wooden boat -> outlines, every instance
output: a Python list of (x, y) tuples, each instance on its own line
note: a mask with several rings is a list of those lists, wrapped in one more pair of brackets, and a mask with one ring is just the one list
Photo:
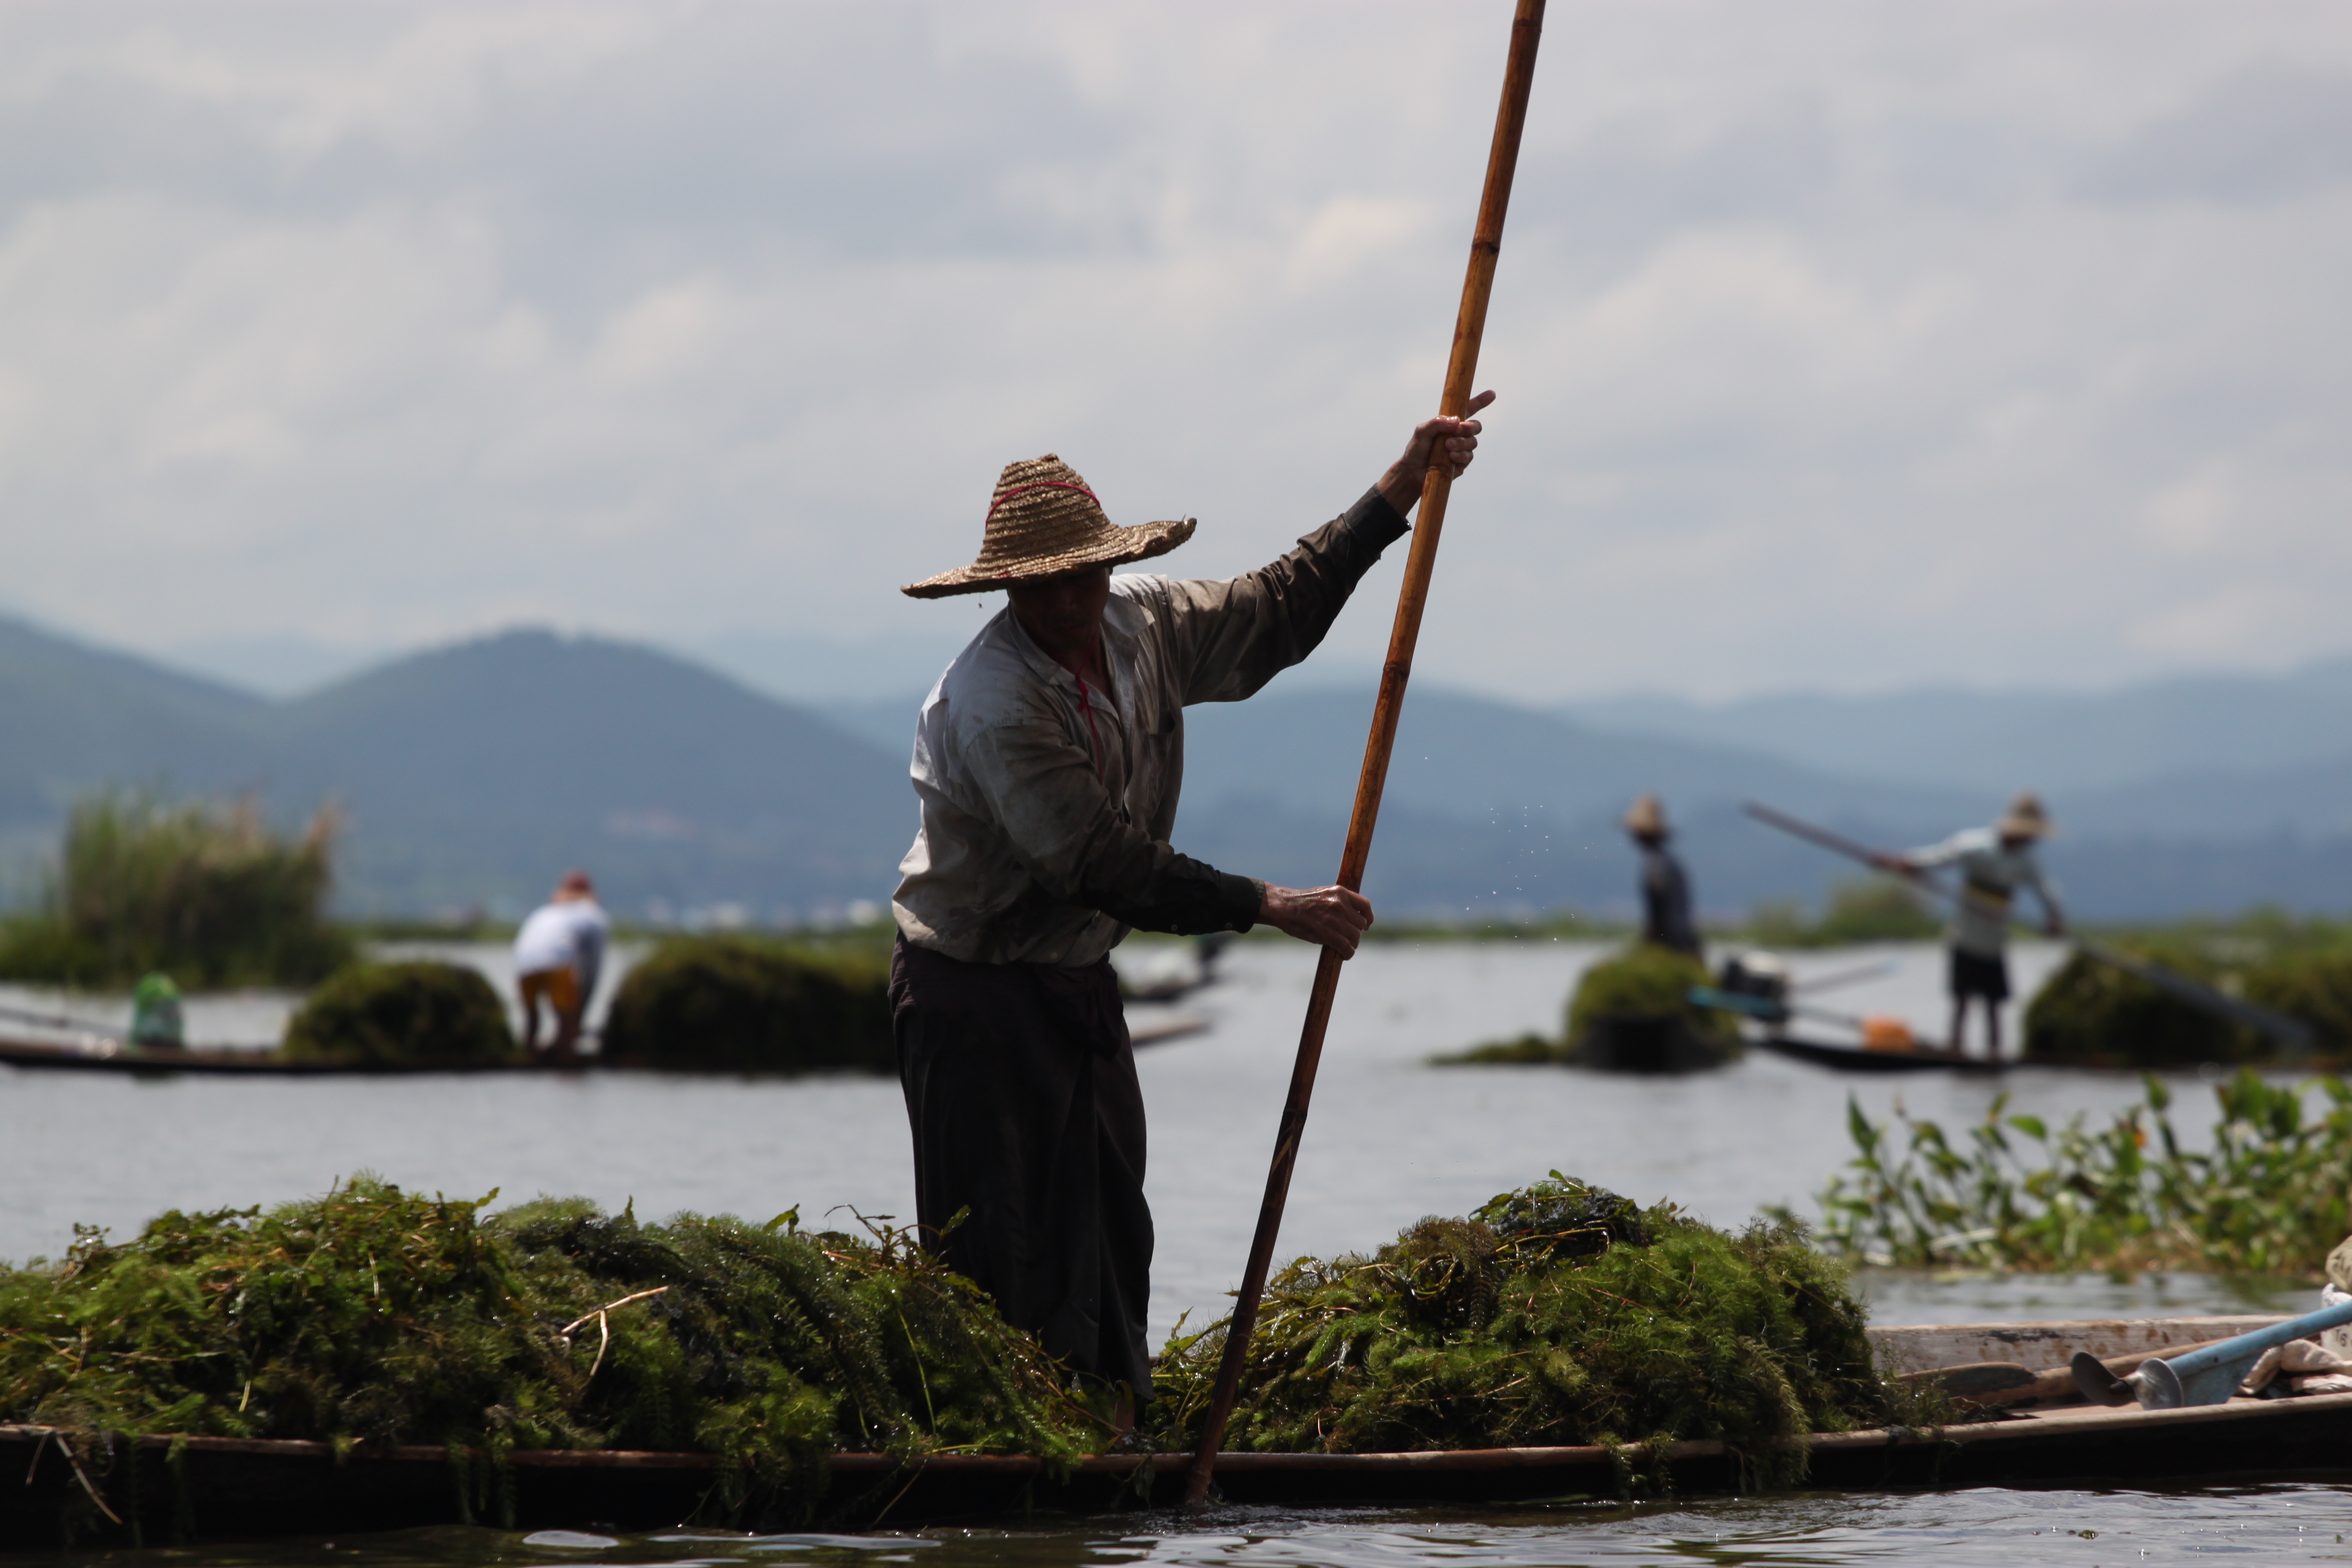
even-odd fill
[[(134, 1047), (110, 1037), (89, 1036), (70, 1044), (0, 1037), (0, 1065), (26, 1068), (48, 1068), (152, 1076), (180, 1074), (256, 1077), (297, 1077), (411, 1076), (424, 1073), (678, 1072), (697, 1069), (605, 1059), (591, 1055), (567, 1065), (523, 1061), (366, 1064), (290, 1059), (271, 1049), (163, 1048)], [(1183, 1016), (1130, 1028), (1132, 1042), (1139, 1047), (1202, 1033), (1212, 1026), (1207, 1018)], [(741, 1077), (741, 1068), (710, 1069)]]
[(1904, 1050), (1872, 1049), (1809, 1039), (1772, 1031), (1754, 1037), (1749, 1043), (1773, 1054), (1839, 1071), (1872, 1073), (1937, 1071), (1996, 1075), (2020, 1065), (2014, 1060), (1993, 1061), (1932, 1048)]
[[(1180, 1499), (1185, 1455), (1117, 1454), (1083, 1460), (1065, 1478), (1028, 1457), (941, 1456), (908, 1462), (879, 1453), (835, 1455), (821, 1488), (734, 1513), (723, 1505), (720, 1461), (707, 1453), (515, 1451), (501, 1478), (481, 1458), (424, 1446), (337, 1453), (327, 1443), (156, 1436), (116, 1442), (103, 1460), (85, 1446), (74, 1458), (48, 1428), (0, 1426), (0, 1540), (19, 1547), (61, 1542), (76, 1524), (82, 1539), (163, 1541), (358, 1532), (476, 1521), (528, 1529), (566, 1527), (626, 1531), (680, 1526), (870, 1530), (1046, 1508), (1091, 1512), (1171, 1506)], [(2203, 1484), (2285, 1477), (2352, 1478), (2352, 1394), (2322, 1394), (2154, 1412), (2065, 1403), (1937, 1430), (1876, 1429), (1811, 1436), (1809, 1489), (1861, 1491), (1987, 1486), (2033, 1488)], [(1660, 1453), (1576, 1447), (1366, 1454), (1225, 1454), (1215, 1473), (1221, 1498), (1232, 1504), (1509, 1504), (1650, 1493), (1663, 1472), (1678, 1496), (1742, 1491), (1751, 1468), (1719, 1442), (1688, 1441)], [(2229, 1336), (2281, 1321), (2266, 1316), (1872, 1330), (1885, 1362), (1906, 1373), (1995, 1361), (2060, 1366), (2078, 1350), (2109, 1359)]]

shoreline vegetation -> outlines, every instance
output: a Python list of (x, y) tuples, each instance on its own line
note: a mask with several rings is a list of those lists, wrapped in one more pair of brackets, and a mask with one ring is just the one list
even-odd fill
[(267, 823), (255, 798), (173, 803), (153, 791), (106, 791), (84, 798), (72, 806), (58, 857), (36, 908), (0, 919), (0, 978), (87, 988), (126, 987), (147, 973), (168, 973), (184, 989), (309, 984), (323, 978), (356, 955), (356, 941), (327, 917), (338, 816), (322, 806), (299, 834), (279, 833)]

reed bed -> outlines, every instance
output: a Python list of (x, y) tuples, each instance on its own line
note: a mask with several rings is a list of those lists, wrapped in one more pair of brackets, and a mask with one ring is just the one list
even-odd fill
[(338, 819), (322, 809), (299, 835), (283, 835), (268, 826), (256, 801), (170, 803), (154, 793), (107, 790), (80, 800), (70, 812), (57, 871), (38, 911), (0, 923), (0, 977), (80, 986), (124, 986), (148, 972), (167, 972), (185, 989), (247, 984), (303, 984), (317, 980), (351, 958), (353, 944), (326, 919)]

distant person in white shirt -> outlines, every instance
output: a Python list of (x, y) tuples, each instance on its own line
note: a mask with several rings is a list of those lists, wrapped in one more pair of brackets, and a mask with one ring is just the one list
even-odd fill
[(609, 929), (607, 917), (595, 900), (592, 880), (582, 871), (566, 874), (547, 903), (525, 919), (516, 938), (515, 959), (524, 1021), (522, 1043), (527, 1052), (539, 1053), (540, 1009), (543, 1001), (553, 1016), (553, 1036), (544, 1059), (558, 1062), (575, 1061), (583, 1018), (596, 986)]
[(2002, 1052), (2000, 1008), (2011, 994), (2005, 954), (2011, 903), (2020, 888), (2032, 890), (2042, 907), (2045, 931), (2053, 938), (2064, 934), (2065, 920), (2053, 885), (2045, 878), (2033, 854), (2035, 843), (2050, 832), (2051, 823), (2037, 794), (2020, 793), (2004, 816), (1993, 826), (1965, 830), (1934, 847), (1881, 858), (1881, 868), (1916, 877), (1945, 865), (1958, 866), (1961, 877), (1957, 910), (1950, 931), (1949, 987), (1952, 998), (1949, 1049), (1962, 1051), (1964, 1022), (1970, 997), (1982, 999), (1990, 1059), (1999, 1060)]

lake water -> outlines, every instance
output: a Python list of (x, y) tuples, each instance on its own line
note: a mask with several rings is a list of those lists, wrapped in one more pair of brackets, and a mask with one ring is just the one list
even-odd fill
[[(58, 1253), (79, 1220), (127, 1231), (161, 1208), (244, 1205), (303, 1195), (358, 1169), (452, 1195), (581, 1194), (646, 1215), (698, 1212), (909, 1215), (911, 1188), (903, 1108), (894, 1080), (853, 1078), (783, 1080), (606, 1075), (222, 1081), (0, 1069), (0, 1258)], [(1953, 1126), (1981, 1117), (1995, 1093), (2044, 1117), (2107, 1113), (2139, 1098), (2131, 1076), (2021, 1070), (1999, 1084), (1941, 1077), (1854, 1080), (1759, 1054), (1716, 1074), (1651, 1081), (1544, 1068), (1431, 1068), (1429, 1054), (1557, 1026), (1588, 944), (1529, 942), (1390, 943), (1370, 948), (1345, 973), (1281, 1244), (1282, 1257), (1370, 1247), (1425, 1214), (1457, 1214), (1556, 1167), (1647, 1202), (1668, 1196), (1717, 1224), (1736, 1224), (1771, 1203), (1813, 1212), (1812, 1195), (1848, 1156), (1846, 1095), (1882, 1118), (1895, 1100)], [(1919, 1498), (1782, 1499), (1655, 1511), (1236, 1515), (1155, 1534), (1132, 1524), (940, 1537), (923, 1563), (1573, 1563), (1648, 1559), (1769, 1563), (1875, 1561), (2137, 1563), (2251, 1552), (2330, 1560), (2352, 1509), (2334, 1488), (2172, 1496), (1979, 1493)], [(1133, 1008), (1134, 1020), (1197, 1013), (1215, 1026), (1139, 1054), (1153, 1135), (1149, 1188), (1158, 1224), (1154, 1325), (1217, 1315), (1244, 1258), (1314, 960), (1296, 944), (1248, 942), (1227, 952), (1221, 984), (1171, 1008)], [(1877, 1322), (1931, 1322), (2300, 1307), (2308, 1295), (2187, 1276), (2141, 1279), (1874, 1276), (1865, 1280)], [(610, 1550), (547, 1552), (486, 1531), (340, 1544), (337, 1563), (814, 1561), (835, 1551), (789, 1543), (628, 1542)], [(1941, 952), (1927, 943), (1801, 956), (1799, 978), (1883, 964), (1885, 972), (1834, 994), (1838, 1006), (1941, 1026)], [(284, 998), (203, 999), (189, 1009), (194, 1037), (260, 1041), (274, 1032)], [(2023, 990), (2058, 961), (2057, 950), (2028, 945), (2012, 959)], [(202, 1554), (205, 1563), (294, 1561), (273, 1549)], [(2205, 1121), (2193, 1082), (2174, 1114), (2186, 1128)], [(61, 999), (11, 991), (0, 1005), (52, 1009)], [(502, 954), (465, 952), (496, 973)]]

